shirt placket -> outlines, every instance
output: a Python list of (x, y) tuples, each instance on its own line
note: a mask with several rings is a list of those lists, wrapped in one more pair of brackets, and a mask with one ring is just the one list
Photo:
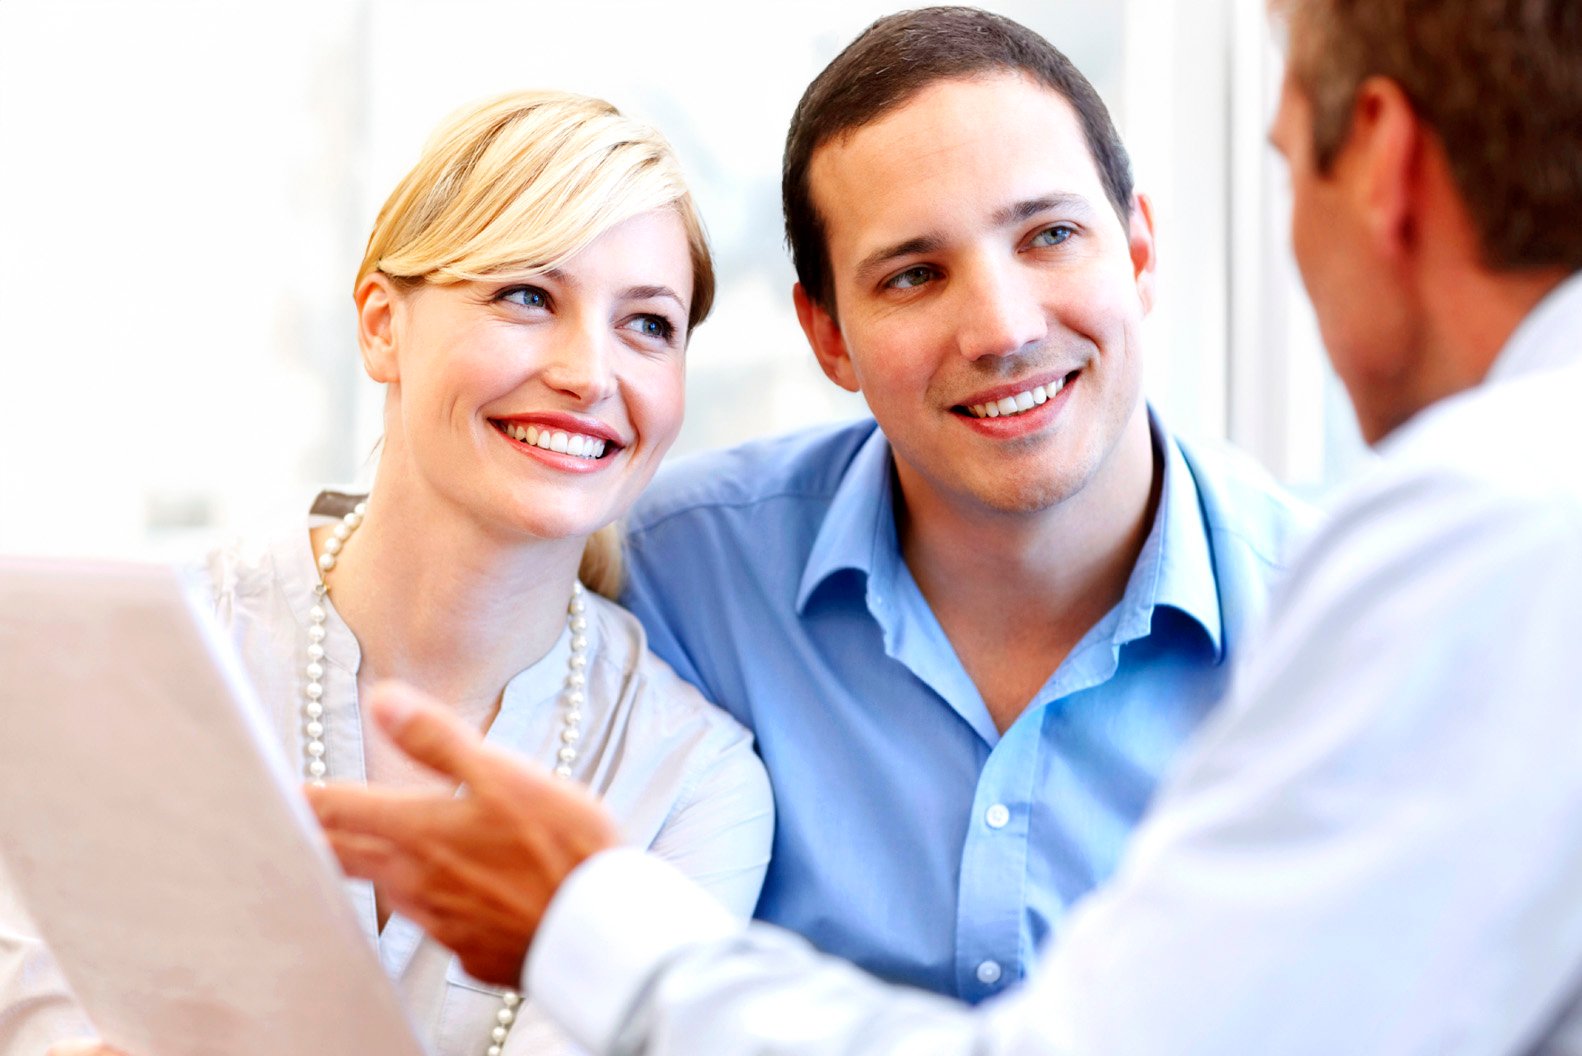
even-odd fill
[(977, 784), (961, 858), (956, 923), (956, 987), (959, 997), (976, 1004), (1024, 977), (1026, 968), (1022, 938), (1031, 808), (1040, 742), (1037, 723), (1023, 722), (1013, 725), (988, 754)]

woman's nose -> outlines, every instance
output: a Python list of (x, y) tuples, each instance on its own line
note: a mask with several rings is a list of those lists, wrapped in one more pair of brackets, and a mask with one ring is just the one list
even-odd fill
[(560, 329), (544, 370), (546, 384), (584, 404), (594, 404), (612, 394), (615, 388), (613, 361), (615, 336), (604, 321), (589, 319), (575, 319)]

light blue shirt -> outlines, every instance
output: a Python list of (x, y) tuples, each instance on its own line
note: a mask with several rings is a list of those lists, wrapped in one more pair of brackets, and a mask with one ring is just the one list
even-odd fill
[(1166, 764), (1225, 689), (1226, 661), (1257, 613), (1306, 515), (1242, 460), (1187, 448), (1153, 422), (1163, 477), (1157, 515), (1121, 601), (1075, 647), (1023, 713), (1002, 736), (903, 561), (898, 548), (890, 448), (872, 420), (759, 442), (686, 460), (662, 474), (630, 518), (627, 605), (648, 627), (652, 649), (754, 731), (775, 792), (778, 818), (772, 860), (757, 913), (880, 975), (977, 1003), (1023, 977), (1043, 942), (1062, 928), (1072, 904), (1111, 873)]

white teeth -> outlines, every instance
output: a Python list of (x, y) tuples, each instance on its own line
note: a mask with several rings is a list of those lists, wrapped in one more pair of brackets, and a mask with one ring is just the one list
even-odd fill
[(523, 426), (517, 423), (501, 424), (501, 431), (516, 441), (541, 448), (591, 460), (601, 458), (607, 449), (607, 442), (590, 435), (545, 429), (532, 425)]
[(1046, 385), (1035, 386), (1031, 388), (996, 401), (970, 405), (968, 409), (972, 416), (979, 418), (993, 418), (1018, 415), (1026, 412), (1035, 406), (1042, 405), (1059, 393), (1064, 386), (1064, 377)]

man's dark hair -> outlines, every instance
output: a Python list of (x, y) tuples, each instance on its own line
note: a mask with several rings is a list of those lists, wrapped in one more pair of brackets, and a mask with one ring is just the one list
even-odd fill
[(799, 282), (814, 302), (833, 314), (834, 303), (825, 226), (812, 201), (809, 172), (812, 156), (825, 143), (887, 115), (936, 82), (1002, 72), (1022, 73), (1065, 98), (1076, 111), (1107, 195), (1123, 225), (1129, 222), (1133, 189), (1130, 159), (1096, 90), (1066, 56), (1038, 34), (1012, 20), (971, 7), (941, 6), (903, 12), (877, 20), (849, 45), (811, 82), (793, 113), (781, 169), (786, 236)]
[(1568, 0), (1285, 0), (1275, 4), (1291, 22), (1291, 71), (1312, 106), (1314, 150), (1320, 172), (1328, 172), (1349, 136), (1358, 88), (1371, 75), (1395, 81), (1443, 145), (1457, 189), (1479, 235), (1486, 266), (1504, 270), (1553, 267), (1582, 268), (1582, 2)]

